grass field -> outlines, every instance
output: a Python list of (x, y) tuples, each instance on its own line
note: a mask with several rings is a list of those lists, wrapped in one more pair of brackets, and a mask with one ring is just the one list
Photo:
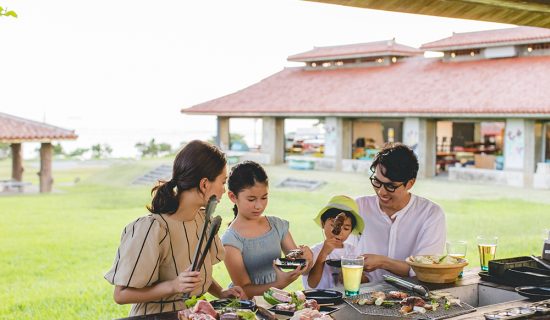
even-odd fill
[[(112, 298), (112, 287), (102, 278), (113, 262), (121, 231), (125, 225), (137, 217), (147, 213), (144, 207), (150, 200), (150, 186), (131, 186), (130, 181), (162, 161), (128, 161), (109, 163), (87, 163), (66, 165), (54, 170), (56, 192), (47, 195), (31, 194), (0, 196), (0, 286), (0, 319), (109, 319), (126, 316), (130, 307), (116, 305)], [(498, 258), (536, 253), (540, 254), (543, 229), (550, 227), (550, 203), (544, 193), (538, 191), (489, 186), (468, 186), (441, 181), (419, 181), (414, 191), (439, 203), (446, 211), (449, 239), (463, 239), (469, 241), (468, 258), (474, 268), (479, 265), (477, 254), (474, 244), (475, 236), (482, 233), (493, 233), (499, 236)], [(291, 231), (297, 243), (314, 244), (322, 239), (321, 231), (311, 219), (332, 195), (343, 194), (354, 196), (373, 193), (365, 175), (348, 173), (291, 171), (283, 167), (267, 167), (271, 185), (267, 214), (279, 216), (291, 222)], [(276, 184), (286, 177), (298, 177), (323, 180), (328, 183), (319, 190), (308, 192), (277, 188)], [(217, 211), (227, 222), (232, 218), (228, 199), (224, 198)], [(222, 265), (216, 265), (215, 278), (223, 285), (229, 284), (229, 278)], [(33, 168), (34, 163), (26, 163), (25, 180), (37, 183)], [(0, 160), (0, 178), (9, 177), (10, 162)], [(291, 286), (298, 289), (302, 283), (296, 282)]]

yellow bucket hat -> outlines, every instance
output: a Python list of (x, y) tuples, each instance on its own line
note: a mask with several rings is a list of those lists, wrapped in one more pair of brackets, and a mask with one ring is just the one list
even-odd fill
[(321, 216), (328, 210), (334, 208), (349, 212), (355, 217), (356, 223), (352, 233), (356, 235), (360, 235), (363, 231), (364, 227), (364, 222), (362, 218), (358, 213), (359, 209), (357, 203), (351, 198), (343, 195), (339, 195), (331, 198), (329, 202), (318, 214), (314, 219), (314, 220), (321, 228), (322, 226)]

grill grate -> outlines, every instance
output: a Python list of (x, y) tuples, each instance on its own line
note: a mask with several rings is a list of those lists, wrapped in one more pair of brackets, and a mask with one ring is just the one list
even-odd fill
[(404, 317), (411, 319), (429, 319), (434, 320), (443, 319), (473, 312), (477, 309), (465, 303), (461, 303), (461, 306), (454, 305), (449, 309), (445, 311), (444, 305), (445, 299), (443, 298), (438, 300), (439, 305), (441, 306), (434, 311), (428, 311), (424, 314), (420, 314), (416, 313), (405, 316), (399, 312), (401, 305), (397, 304), (390, 307), (371, 305), (365, 305), (361, 306), (351, 301), (358, 299), (369, 298), (371, 293), (375, 291), (382, 291), (388, 294), (390, 290), (372, 290), (353, 297), (354, 298), (344, 298), (345, 302), (362, 314), (368, 315), (381, 316)]

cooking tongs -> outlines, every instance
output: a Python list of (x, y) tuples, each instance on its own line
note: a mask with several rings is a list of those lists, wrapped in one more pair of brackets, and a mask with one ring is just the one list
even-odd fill
[[(213, 237), (217, 234), (222, 219), (218, 217), (214, 218), (212, 222), (211, 219), (212, 214), (215, 210), (216, 206), (218, 202), (216, 196), (212, 195), (208, 201), (205, 211), (205, 222), (194, 254), (192, 266), (190, 271), (199, 271), (204, 261), (204, 258), (209, 249), (212, 242)], [(210, 223), (212, 223), (212, 228), (211, 226), (209, 237), (207, 241), (205, 250), (200, 255), (202, 248), (203, 242), (206, 235), (207, 230)], [(217, 228), (214, 227), (217, 221)]]
[[(209, 251), (213, 241), (219, 230), (221, 224), (222, 218), (219, 216), (214, 217), (216, 218), (211, 219), (212, 214), (215, 210), (218, 201), (217, 200), (216, 196), (213, 195), (209, 200), (206, 207), (205, 212), (205, 222), (194, 254), (193, 261), (191, 268), (191, 271), (199, 271), (201, 269), (207, 254)], [(210, 228), (204, 249), (202, 247), (207, 231), (209, 224)], [(185, 293), (183, 296), (184, 300), (188, 298), (189, 294)]]
[(397, 287), (403, 288), (418, 294), (426, 298), (429, 298), (430, 293), (428, 288), (424, 286), (406, 281), (398, 277), (389, 275), (383, 275), (384, 280), (389, 283)]

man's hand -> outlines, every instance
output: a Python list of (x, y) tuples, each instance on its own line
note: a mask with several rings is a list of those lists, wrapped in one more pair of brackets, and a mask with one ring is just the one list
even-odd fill
[(385, 266), (388, 259), (387, 257), (382, 255), (369, 254), (365, 254), (363, 255), (364, 259), (364, 270), (368, 272), (370, 272), (379, 269), (385, 269), (384, 265)]
[(365, 258), (364, 263), (364, 271), (370, 272), (379, 269), (383, 269), (395, 274), (399, 276), (408, 276), (410, 268), (408, 264), (404, 261), (396, 260), (382, 255), (368, 254), (364, 254), (363, 257)]

